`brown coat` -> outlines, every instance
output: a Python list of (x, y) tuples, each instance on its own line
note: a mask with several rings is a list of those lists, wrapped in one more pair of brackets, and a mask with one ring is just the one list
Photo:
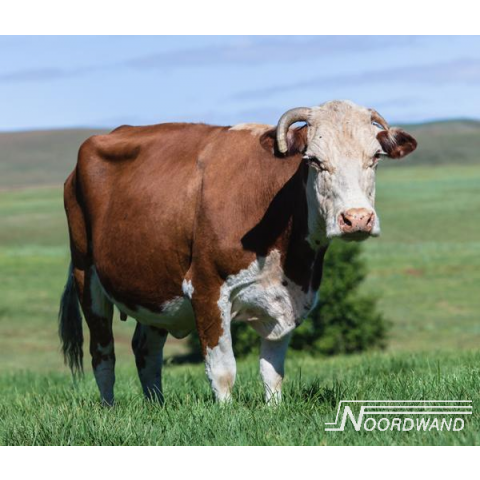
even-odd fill
[[(195, 290), (192, 300), (204, 348), (215, 346), (221, 331), (216, 304), (220, 287), (226, 278), (248, 267), (256, 258), (266, 256), (274, 247), (280, 251), (285, 275), (305, 291), (318, 288), (320, 277), (317, 272), (311, 286), (315, 254), (305, 240), (307, 233), (307, 208), (305, 194), (305, 182), (308, 168), (302, 161), (303, 129), (295, 130), (290, 136), (290, 154), (281, 158), (274, 153), (274, 130), (267, 126), (238, 128), (216, 127), (199, 124), (164, 124), (148, 127), (121, 127), (106, 135), (90, 137), (81, 147), (77, 166), (65, 184), (65, 204), (70, 228), (73, 262), (76, 269), (84, 271), (93, 264), (106, 294), (133, 310), (142, 307), (159, 314), (166, 302), (182, 295), (182, 281), (191, 280)], [(201, 329), (202, 321), (208, 324)]]

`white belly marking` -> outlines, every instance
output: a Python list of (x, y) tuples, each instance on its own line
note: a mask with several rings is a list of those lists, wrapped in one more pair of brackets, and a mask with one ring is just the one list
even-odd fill
[(191, 303), (189, 299), (182, 297), (176, 297), (164, 303), (161, 307), (161, 312), (153, 312), (143, 307), (138, 306), (133, 310), (111, 297), (112, 302), (123, 312), (129, 316), (135, 319), (142, 324), (165, 329), (176, 338), (184, 338), (195, 328), (194, 315)]
[(190, 299), (193, 292), (193, 287), (190, 282), (184, 281), (183, 287), (185, 297), (178, 296), (162, 304), (160, 312), (154, 312), (141, 306), (137, 306), (133, 309), (128, 307), (108, 293), (102, 285), (102, 289), (108, 299), (122, 312), (142, 324), (164, 329), (176, 338), (183, 338), (195, 329), (194, 313)]

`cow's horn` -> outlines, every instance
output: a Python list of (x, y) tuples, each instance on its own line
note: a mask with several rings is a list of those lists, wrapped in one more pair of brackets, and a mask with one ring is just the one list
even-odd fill
[(277, 141), (278, 149), (281, 153), (285, 154), (288, 148), (287, 145), (287, 133), (290, 126), (294, 123), (300, 121), (306, 121), (307, 123), (308, 116), (310, 112), (310, 108), (304, 107), (297, 107), (289, 110), (282, 115), (278, 122), (277, 127)]

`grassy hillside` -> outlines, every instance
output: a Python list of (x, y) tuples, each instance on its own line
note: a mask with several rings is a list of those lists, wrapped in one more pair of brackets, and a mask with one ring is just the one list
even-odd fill
[(0, 133), (0, 189), (27, 186), (56, 185), (63, 183), (75, 164), (79, 147), (84, 140), (94, 134), (103, 133), (99, 130), (77, 129), (77, 130), (37, 131), (6, 133)]
[[(457, 121), (451, 121), (435, 122), (417, 125), (407, 125), (403, 127), (413, 134), (418, 141), (419, 145), (418, 150), (408, 157), (408, 161), (416, 165), (480, 165), (480, 122), (471, 120), (461, 120)], [(390, 162), (389, 166), (396, 167), (400, 166), (401, 162)]]

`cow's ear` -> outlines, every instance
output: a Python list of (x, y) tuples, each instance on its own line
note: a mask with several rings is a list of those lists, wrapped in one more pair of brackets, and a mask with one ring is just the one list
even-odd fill
[(260, 141), (261, 145), (269, 152), (277, 156), (289, 156), (297, 154), (303, 154), (307, 147), (307, 143), (308, 127), (305, 125), (298, 128), (292, 128), (288, 131), (287, 138), (287, 153), (284, 155), (278, 151), (276, 140), (276, 129), (273, 129), (266, 132), (261, 136)]
[(384, 152), (391, 158), (397, 159), (402, 158), (414, 151), (417, 147), (417, 141), (410, 135), (401, 129), (397, 128), (389, 128), (378, 133), (377, 138)]

